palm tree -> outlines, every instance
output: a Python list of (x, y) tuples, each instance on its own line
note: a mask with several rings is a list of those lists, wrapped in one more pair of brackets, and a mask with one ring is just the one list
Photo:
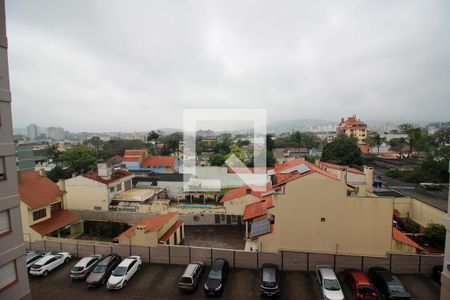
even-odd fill
[(378, 153), (377, 155), (379, 158), (380, 154), (380, 148), (386, 141), (386, 139), (381, 137), (379, 134), (376, 134), (376, 135), (369, 137), (368, 136), (367, 142), (371, 148), (373, 147), (377, 147), (377, 151)]

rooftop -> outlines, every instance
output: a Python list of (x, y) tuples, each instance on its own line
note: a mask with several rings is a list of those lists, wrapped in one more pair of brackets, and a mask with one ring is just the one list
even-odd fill
[(64, 195), (64, 192), (60, 190), (59, 186), (46, 177), (41, 175), (36, 171), (31, 171), (33, 172), (20, 173), (19, 192), (22, 202), (26, 204), (29, 208), (37, 208), (48, 205), (52, 203), (56, 202), (58, 197)]
[(43, 236), (49, 234), (62, 228), (66, 226), (74, 223), (82, 219), (80, 217), (72, 213), (67, 210), (56, 210), (51, 212), (51, 218), (39, 223), (29, 226), (34, 230)]
[(119, 170), (114, 172), (113, 172), (110, 178), (111, 179), (105, 179), (104, 177), (100, 177), (97, 172), (91, 172), (83, 174), (82, 175), (83, 177), (91, 179), (107, 185), (114, 182), (126, 177), (131, 176), (133, 175), (127, 171), (123, 170)]
[(136, 223), (134, 224), (128, 229), (115, 238), (115, 240), (119, 240), (125, 238), (135, 236), (135, 232), (137, 225), (144, 225), (148, 228), (146, 228), (146, 232), (157, 231), (159, 230), (167, 223), (178, 214), (174, 212), (169, 212), (169, 213), (162, 215), (142, 219)]
[(397, 228), (393, 227), (392, 230), (392, 238), (395, 240), (404, 244), (406, 244), (420, 250), (423, 250), (423, 248), (418, 245), (418, 244), (408, 237), (403, 233), (399, 230)]
[(118, 193), (114, 195), (113, 200), (126, 201), (140, 202), (144, 202), (145, 201), (164, 190), (163, 188), (150, 188), (136, 189), (132, 188), (132, 189)]
[(146, 158), (145, 158), (141, 165), (144, 167), (176, 167), (177, 159), (175, 156), (150, 156)]

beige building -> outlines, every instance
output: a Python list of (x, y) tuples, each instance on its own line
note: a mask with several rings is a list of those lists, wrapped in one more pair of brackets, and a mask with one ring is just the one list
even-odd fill
[(98, 171), (84, 174), (66, 180), (63, 184), (64, 188), (67, 193), (66, 197), (67, 201), (67, 208), (74, 210), (97, 210), (108, 211), (111, 202), (117, 194), (127, 191), (132, 190), (132, 178), (135, 176), (126, 171), (122, 170), (113, 171), (109, 165), (105, 164), (98, 164)]
[[(225, 214), (230, 215), (243, 216), (246, 206), (256, 202), (259, 202), (264, 194), (264, 192), (254, 191), (251, 186), (242, 186), (242, 187), (228, 191), (220, 201), (223, 205), (225, 209)], [(267, 190), (271, 190), (271, 185), (267, 185)]]
[(367, 125), (359, 119), (356, 118), (356, 115), (352, 115), (354, 116), (350, 117), (346, 120), (345, 121), (343, 117), (340, 123), (336, 129), (337, 134), (344, 134), (349, 137), (352, 137), (357, 138), (358, 144), (363, 144), (367, 143), (365, 141), (368, 135), (367, 129)]
[(3, 0), (0, 0), (0, 109), (0, 275), (0, 299), (31, 299), (31, 296), (26, 268), (25, 250), (20, 213), (20, 200), (18, 192), (17, 174), (16, 157), (13, 136), (11, 106), (11, 95), (9, 79), (6, 27), (5, 20), (5, 4)]
[(165, 214), (154, 217), (145, 218), (134, 224), (128, 229), (114, 239), (120, 244), (155, 247), (159, 244), (177, 245), (182, 243), (184, 239), (184, 222), (178, 218), (178, 213), (170, 212)]
[(273, 203), (264, 207), (266, 214), (262, 216), (258, 216), (248, 222), (248, 238), (259, 251), (277, 252), (281, 250), (290, 251), (303, 251), (381, 256), (392, 250), (399, 250), (393, 247), (393, 217), (394, 199), (378, 197), (366, 190), (366, 196), (358, 196), (351, 192), (355, 189), (347, 183), (347, 170), (340, 170), (339, 174), (335, 175), (315, 165), (302, 160), (296, 160), (284, 165), (276, 167), (277, 173), (274, 178), (276, 182), (273, 187), (274, 194)]
[(76, 238), (84, 232), (83, 222), (81, 218), (65, 209), (65, 192), (60, 190), (59, 186), (43, 175), (43, 173), (33, 171), (20, 174), (19, 190), (21, 201), (20, 209), (21, 213), (24, 238), (27, 241), (41, 240), (45, 236), (72, 238)]

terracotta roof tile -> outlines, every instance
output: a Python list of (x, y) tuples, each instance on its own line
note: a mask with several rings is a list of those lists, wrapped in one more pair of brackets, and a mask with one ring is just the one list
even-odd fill
[(163, 215), (156, 216), (142, 219), (135, 224), (132, 225), (132, 226), (115, 238), (115, 240), (119, 240), (127, 237), (131, 237), (135, 235), (135, 232), (137, 225), (143, 225), (147, 226), (147, 231), (145, 232), (153, 231), (157, 231), (173, 218), (173, 217), (178, 214), (174, 212), (170, 212)]
[(32, 209), (48, 205), (56, 201), (57, 201), (57, 197), (64, 195), (64, 192), (60, 190), (59, 186), (46, 177), (39, 174), (39, 172), (33, 171), (31, 172), (21, 173), (20, 175), (19, 192), (22, 202)]
[(144, 167), (176, 167), (177, 158), (174, 156), (150, 156), (146, 158), (145, 158), (141, 165)]
[(46, 235), (78, 221), (82, 219), (81, 218), (67, 210), (56, 210), (51, 212), (51, 218), (39, 223), (29, 226), (34, 230), (42, 236)]
[(91, 172), (83, 174), (82, 175), (83, 177), (91, 179), (107, 185), (121, 179), (132, 175), (132, 174), (125, 170), (118, 170), (112, 174), (110, 179), (105, 179), (99, 176), (97, 172)]
[(408, 237), (403, 233), (399, 230), (397, 228), (393, 227), (392, 230), (392, 238), (397, 241), (408, 245), (420, 250), (423, 250), (423, 248), (418, 245), (418, 244)]
[(180, 227), (181, 227), (184, 222), (182, 220), (178, 220), (159, 240), (160, 243), (165, 243), (176, 230)]
[[(275, 167), (276, 171), (278, 169), (277, 173), (280, 172), (284, 172), (282, 171), (288, 170), (297, 166), (303, 164), (311, 170), (311, 172), (307, 172), (303, 174), (299, 174), (298, 172), (294, 172), (290, 174), (298, 174), (298, 175), (290, 177), (286, 177), (283, 183), (285, 183), (301, 177), (303, 177), (310, 174), (314, 172), (326, 176), (335, 180), (339, 180), (340, 179), (336, 176), (305, 160), (300, 158), (287, 162), (289, 163), (283, 164), (277, 168), (277, 164)], [(277, 185), (280, 185), (282, 183), (277, 182)]]
[(266, 186), (266, 187), (265, 191), (254, 191), (252, 186), (245, 185), (245, 186), (228, 191), (220, 201), (222, 203), (235, 199), (243, 197), (248, 194), (250, 194), (258, 198), (260, 198), (265, 192), (270, 191), (272, 186), (270, 182), (268, 182)]

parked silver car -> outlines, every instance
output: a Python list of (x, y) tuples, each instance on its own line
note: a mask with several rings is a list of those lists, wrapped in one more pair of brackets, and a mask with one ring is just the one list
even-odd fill
[(202, 262), (195, 262), (188, 264), (184, 272), (181, 276), (178, 282), (178, 285), (180, 289), (184, 290), (191, 291), (195, 290), (197, 286), (204, 269), (204, 263)]
[(85, 257), (83, 258), (75, 264), (71, 271), (71, 275), (70, 275), (73, 280), (78, 280), (76, 279), (84, 280), (98, 263), (102, 257), (101, 255), (90, 255), (92, 256)]

